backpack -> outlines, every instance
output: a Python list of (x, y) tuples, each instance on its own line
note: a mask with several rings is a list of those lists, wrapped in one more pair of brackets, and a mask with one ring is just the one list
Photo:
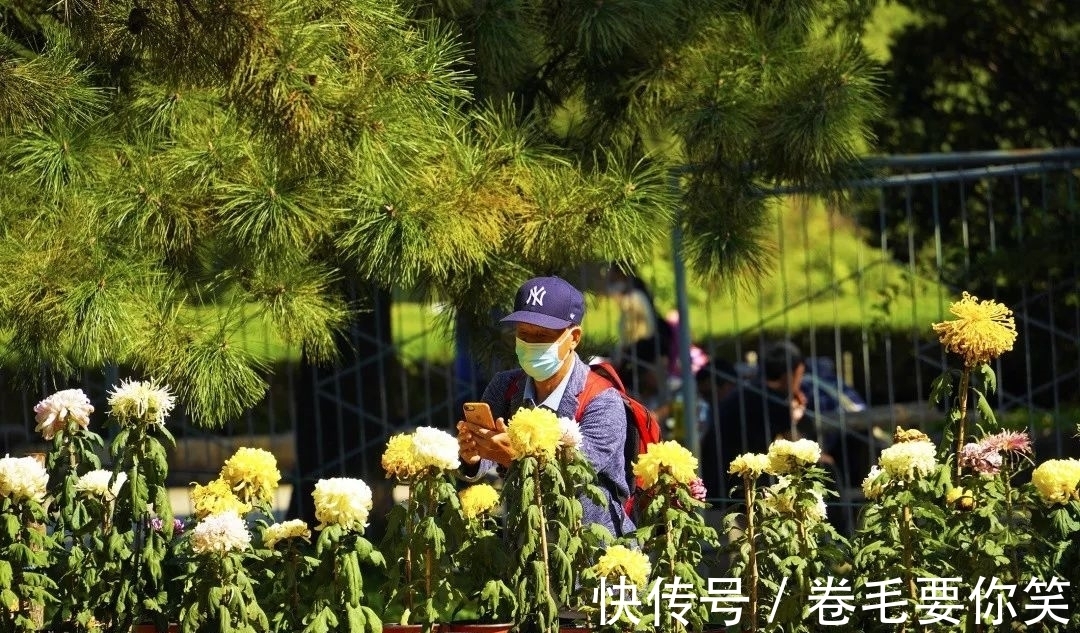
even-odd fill
[[(590, 370), (581, 393), (578, 398), (578, 407), (574, 419), (579, 422), (587, 406), (596, 395), (609, 388), (615, 388), (623, 400), (627, 422), (626, 441), (624, 445), (624, 457), (625, 473), (630, 495), (623, 503), (624, 510), (631, 518), (635, 517), (636, 502), (643, 497), (642, 481), (633, 474), (633, 466), (639, 456), (645, 453), (650, 445), (661, 441), (661, 430), (658, 420), (649, 408), (628, 394), (624, 384), (611, 364), (607, 362), (598, 362), (589, 365)], [(521, 381), (520, 376), (511, 381), (506, 396), (506, 401), (511, 402)]]

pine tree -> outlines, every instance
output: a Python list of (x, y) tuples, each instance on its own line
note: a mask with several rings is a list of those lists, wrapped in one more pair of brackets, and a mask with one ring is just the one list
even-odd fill
[(110, 363), (133, 366), (175, 386), (198, 422), (221, 425), (264, 396), (266, 367), (234, 340), (246, 320), (263, 319), (314, 362), (333, 359), (336, 335), (361, 307), (346, 298), (343, 281), (378, 288), (403, 288), (448, 302), (478, 322), (489, 318), (487, 300), (507, 301), (518, 282), (536, 272), (566, 270), (588, 261), (641, 259), (678, 217), (687, 234), (686, 258), (705, 279), (742, 279), (769, 265), (762, 235), (768, 225), (766, 188), (779, 183), (818, 184), (840, 177), (868, 142), (868, 123), (877, 110), (874, 73), (857, 39), (871, 3), (836, 0), (735, 1), (691, 0), (441, 0), (426, 2), (294, 0), (63, 0), (0, 0), (0, 340), (6, 337), (4, 366), (59, 377)]

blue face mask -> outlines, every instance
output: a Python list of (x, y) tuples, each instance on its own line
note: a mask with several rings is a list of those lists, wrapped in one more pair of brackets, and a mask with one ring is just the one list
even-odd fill
[(559, 356), (559, 346), (568, 332), (552, 343), (528, 343), (520, 338), (516, 338), (516, 354), (519, 364), (527, 375), (538, 381), (546, 380), (555, 374), (565, 360)]

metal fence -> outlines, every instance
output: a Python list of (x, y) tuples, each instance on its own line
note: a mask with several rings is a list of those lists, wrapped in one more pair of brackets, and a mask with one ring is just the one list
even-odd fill
[[(1080, 150), (1059, 150), (894, 156), (867, 160), (870, 175), (832, 192), (776, 190), (775, 272), (749, 289), (713, 288), (685, 272), (678, 255), (679, 238), (642, 272), (658, 316), (677, 319), (679, 369), (673, 373), (660, 369), (654, 385), (632, 364), (628, 383), (657, 406), (670, 405), (672, 432), (700, 451), (700, 439), (724, 442), (723, 434), (707, 434), (708, 404), (699, 402), (692, 368), (704, 358), (729, 360), (732, 371), (718, 375), (753, 389), (759, 374), (758, 359), (770, 341), (790, 340), (808, 357), (809, 428), (834, 446), (843, 520), (851, 522), (861, 479), (898, 424), (936, 431), (943, 416), (926, 404), (930, 383), (950, 362), (932, 335), (929, 324), (947, 317), (948, 305), (964, 291), (1003, 302), (1013, 308), (1020, 336), (1015, 350), (995, 363), (1000, 386), (994, 403), (1007, 425), (1030, 429), (1039, 459), (1077, 453), (1076, 425), (1080, 420), (1080, 264), (1080, 212), (1076, 190)], [(371, 306), (342, 343), (345, 362), (334, 368), (310, 367), (285, 354), (277, 358), (267, 399), (230, 428), (212, 432), (193, 427), (181, 412), (178, 427), (180, 445), (173, 457), (173, 479), (178, 486), (213, 477), (223, 460), (239, 445), (259, 445), (275, 451), (295, 490), (293, 512), (307, 514), (306, 493), (317, 478), (344, 474), (382, 481), (378, 457), (389, 434), (422, 425), (451, 428), (464, 401), (478, 397), (486, 377), (506, 360), (470, 358), (466, 333), (439, 329), (438, 306), (417, 305), (404, 296), (358, 290)], [(0, 374), (0, 454), (25, 451), (34, 446), (32, 405), (55, 386), (42, 383), (39, 394), (15, 389)], [(606, 296), (602, 271), (588, 268), (574, 281), (590, 292), (587, 347), (603, 355), (614, 349), (620, 304)], [(99, 405), (120, 372), (111, 369), (82, 381)], [(391, 504), (391, 488), (375, 485), (378, 504)], [(725, 469), (726, 463), (702, 463), (702, 469)]]

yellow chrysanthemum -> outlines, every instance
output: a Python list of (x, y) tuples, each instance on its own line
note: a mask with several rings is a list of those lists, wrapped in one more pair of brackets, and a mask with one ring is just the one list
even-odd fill
[(770, 459), (768, 455), (756, 453), (745, 453), (734, 458), (729, 466), (728, 473), (734, 474), (755, 479), (764, 473), (769, 472)]
[(1042, 500), (1048, 505), (1061, 504), (1066, 504), (1072, 499), (1080, 498), (1080, 460), (1074, 459), (1057, 459), (1045, 461), (1032, 471), (1031, 480)]
[(961, 300), (950, 305), (950, 312), (958, 318), (954, 320), (933, 324), (933, 330), (938, 334), (941, 344), (949, 351), (960, 355), (968, 366), (973, 366), (993, 360), (1003, 353), (1012, 349), (1017, 337), (1014, 318), (1010, 309), (992, 300), (979, 301), (977, 297), (964, 292)]
[(643, 587), (647, 584), (651, 570), (651, 566), (647, 555), (639, 551), (629, 549), (621, 545), (613, 545), (598, 559), (593, 569), (597, 576), (605, 578), (612, 582), (616, 582), (623, 578), (639, 587)]
[(232, 512), (242, 516), (251, 511), (252, 507), (237, 497), (228, 481), (220, 477), (205, 485), (195, 484), (190, 494), (193, 511), (197, 518), (201, 519), (211, 515)]
[(394, 477), (400, 480), (408, 480), (414, 477), (420, 469), (414, 446), (412, 434), (401, 433), (392, 436), (389, 440), (381, 460), (382, 465), (388, 477)]
[(468, 519), (472, 520), (483, 514), (488, 513), (499, 505), (499, 493), (489, 484), (477, 484), (460, 491), (459, 496), (463, 515)]
[(879, 464), (892, 480), (910, 481), (919, 476), (927, 476), (933, 472), (937, 465), (936, 454), (936, 449), (933, 443), (926, 441), (908, 441), (891, 446), (883, 450), (879, 457)]
[(533, 409), (525, 408), (518, 409), (509, 422), (507, 430), (515, 460), (527, 456), (532, 456), (540, 458), (554, 459), (562, 437), (562, 428), (555, 413), (547, 409), (538, 407)]
[(638, 459), (633, 468), (634, 475), (643, 479), (643, 487), (648, 488), (656, 484), (662, 471), (666, 471), (678, 482), (682, 484), (688, 484), (697, 478), (697, 472), (698, 460), (684, 447), (676, 441), (667, 441), (649, 445), (647, 452)]
[(311, 536), (311, 532), (306, 522), (301, 519), (296, 519), (273, 524), (266, 527), (263, 532), (263, 542), (265, 547), (272, 548), (279, 542), (287, 539), (300, 538), (305, 540), (309, 540)]
[(773, 442), (768, 448), (769, 472), (776, 474), (784, 474), (816, 464), (821, 458), (821, 448), (816, 442), (806, 439), (801, 439), (794, 441), (780, 439)]
[(861, 486), (866, 500), (875, 500), (879, 498), (883, 492), (885, 486), (888, 482), (888, 476), (878, 465), (874, 465), (868, 474), (864, 479)]
[(274, 455), (267, 450), (256, 448), (242, 447), (224, 463), (220, 474), (222, 479), (229, 483), (237, 497), (245, 502), (271, 502), (281, 478)]

